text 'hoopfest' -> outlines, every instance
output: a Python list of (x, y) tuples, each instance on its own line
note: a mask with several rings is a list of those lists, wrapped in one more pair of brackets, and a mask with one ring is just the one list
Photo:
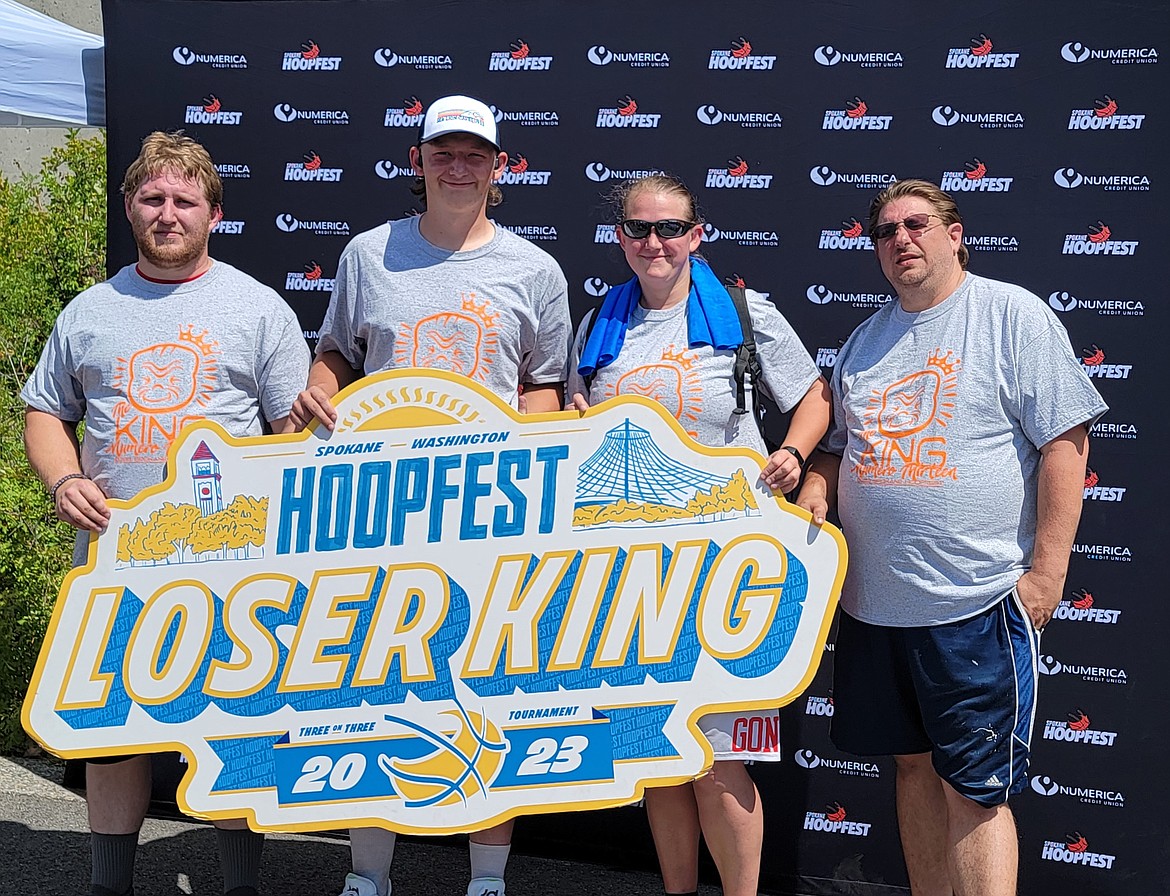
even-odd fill
[[(585, 413), (520, 416), (474, 382), (454, 375), (410, 370), (369, 377), (339, 395), (337, 429), (235, 441), (210, 423), (187, 429), (171, 449), (168, 481), (129, 502), (113, 502), (112, 522), (64, 583), (24, 709), (24, 726), (52, 752), (71, 757), (181, 749), (193, 767), (178, 797), (184, 810), (204, 817), (249, 817), (256, 828), (307, 829), (371, 823), (418, 834), (473, 830), (514, 815), (625, 804), (646, 786), (691, 780), (711, 764), (710, 748), (695, 724), (704, 711), (758, 709), (790, 702), (809, 683), (819, 660), (847, 562), (841, 534), (773, 495), (757, 478), (763, 460), (749, 451), (701, 448), (656, 404), (637, 397), (608, 402)], [(748, 749), (777, 736), (777, 732), (745, 727), (734, 734)]]

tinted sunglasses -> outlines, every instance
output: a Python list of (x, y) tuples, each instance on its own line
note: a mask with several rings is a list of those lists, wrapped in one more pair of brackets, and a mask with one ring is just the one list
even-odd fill
[(646, 239), (652, 230), (662, 239), (671, 239), (679, 237), (687, 233), (696, 226), (697, 222), (672, 219), (665, 219), (654, 222), (638, 219), (624, 219), (618, 223), (622, 231), (626, 236), (632, 239)]
[(877, 225), (870, 230), (871, 239), (879, 241), (889, 239), (895, 235), (899, 225), (904, 226), (910, 234), (918, 234), (933, 226), (929, 222), (929, 218), (936, 218), (942, 221), (943, 219), (938, 215), (926, 213), (919, 213), (907, 217), (901, 221), (888, 222)]

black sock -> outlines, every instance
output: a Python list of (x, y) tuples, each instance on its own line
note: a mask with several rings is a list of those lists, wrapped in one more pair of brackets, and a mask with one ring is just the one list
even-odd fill
[(265, 835), (246, 829), (239, 830), (216, 828), (221, 868), (224, 880), (224, 893), (236, 896), (245, 896), (250, 891), (254, 892), (258, 885), (261, 859)]
[(132, 892), (135, 860), (139, 834), (135, 833), (118, 835), (93, 832), (91, 836), (91, 854), (92, 858), (91, 889), (92, 896), (129, 896)]

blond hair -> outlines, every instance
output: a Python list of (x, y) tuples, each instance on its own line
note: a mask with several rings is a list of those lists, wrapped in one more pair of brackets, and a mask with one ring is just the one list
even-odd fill
[[(950, 195), (929, 181), (918, 179), (905, 179), (896, 182), (880, 192), (872, 201), (869, 211), (869, 232), (875, 228), (882, 208), (894, 200), (907, 197), (917, 197), (925, 200), (933, 206), (935, 214), (948, 226), (962, 221), (955, 202)], [(960, 243), (958, 258), (961, 268), (966, 269), (970, 254), (964, 244)]]
[(170, 132), (156, 131), (144, 138), (139, 155), (126, 171), (120, 192), (131, 198), (143, 182), (166, 171), (170, 171), (183, 178), (198, 184), (212, 209), (223, 206), (223, 184), (208, 152), (200, 143), (179, 131)]

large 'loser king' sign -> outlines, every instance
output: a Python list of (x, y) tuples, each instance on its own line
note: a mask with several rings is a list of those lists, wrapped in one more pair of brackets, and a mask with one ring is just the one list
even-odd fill
[[(773, 496), (757, 477), (762, 459), (748, 451), (701, 448), (655, 403), (635, 398), (605, 403), (586, 413), (521, 417), (472, 380), (414, 369), (367, 378), (338, 396), (339, 425), (290, 436), (235, 440), (209, 423), (187, 429), (172, 448), (167, 482), (115, 507), (108, 531), (91, 542), (88, 562), (66, 577), (24, 709), (24, 726), (51, 751), (68, 757), (179, 749), (193, 766), (178, 798), (186, 811), (208, 817), (246, 816), (259, 828), (303, 829), (374, 823), (408, 833), (470, 831), (518, 814), (629, 803), (647, 785), (676, 783), (701, 775), (712, 755), (696, 723), (706, 711), (760, 709), (793, 700), (815, 673), (845, 568), (845, 545), (837, 529), (812, 527), (806, 513)], [(775, 731), (742, 731), (740, 738), (775, 738)]]

